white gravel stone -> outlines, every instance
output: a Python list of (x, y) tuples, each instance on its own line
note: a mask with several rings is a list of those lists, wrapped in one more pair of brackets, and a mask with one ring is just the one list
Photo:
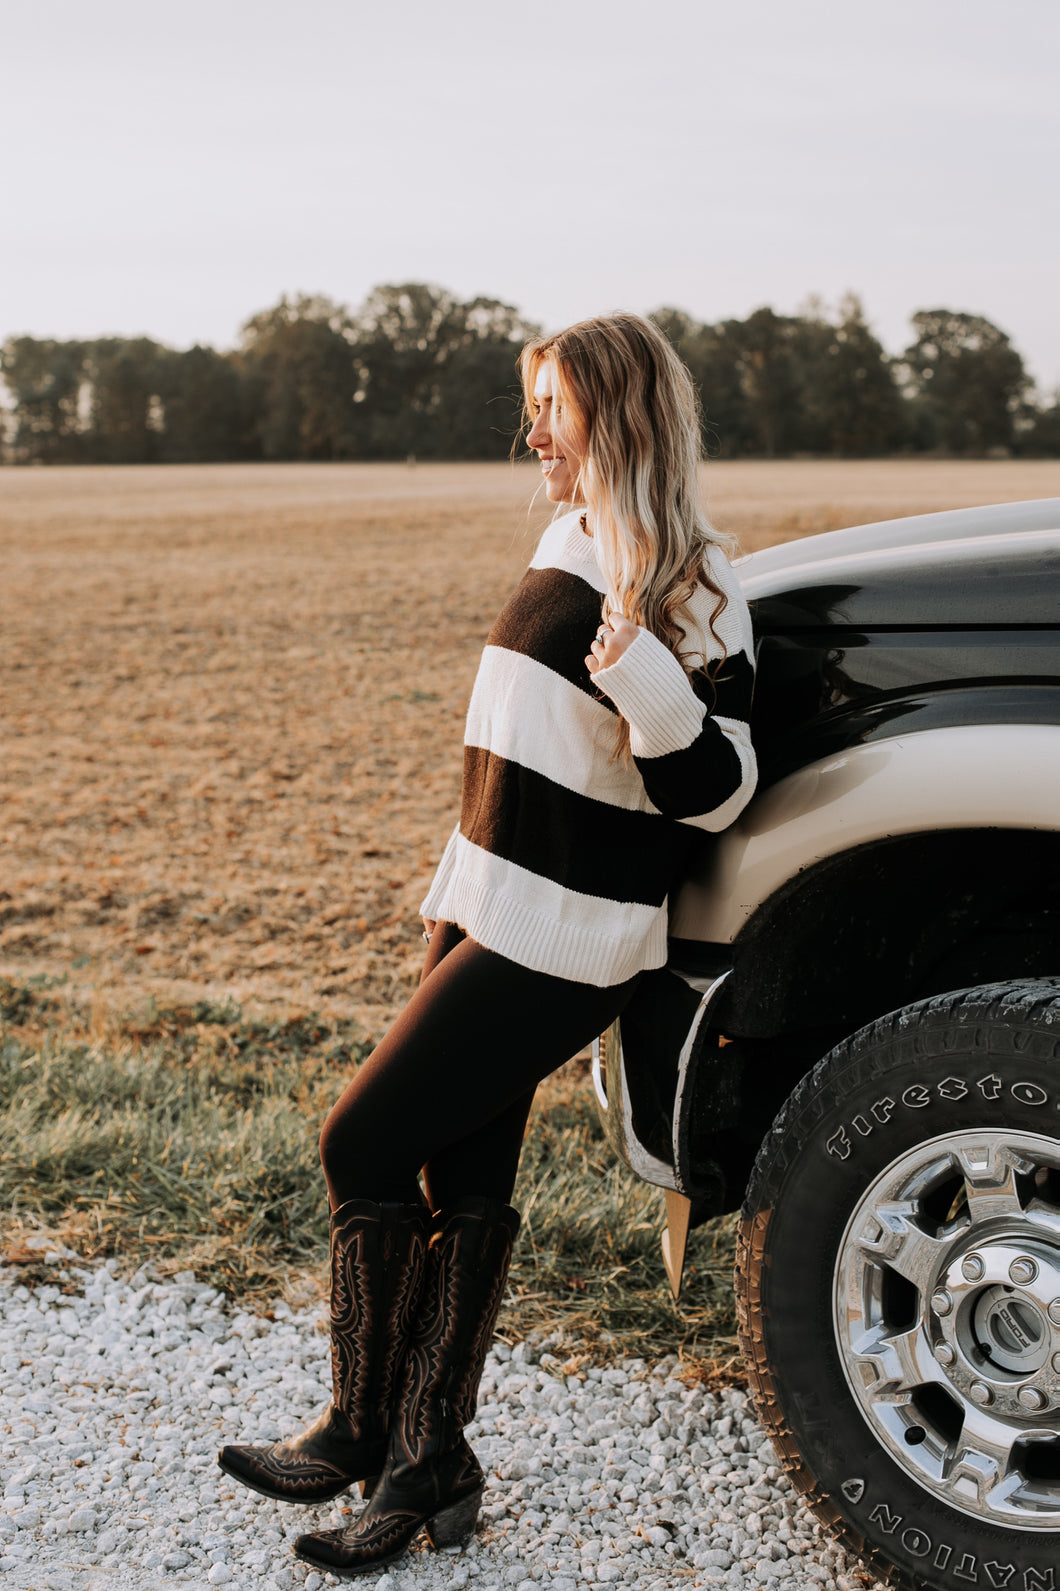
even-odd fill
[[(161, 1283), (146, 1269), (124, 1279), (115, 1264), (77, 1269), (68, 1253), (56, 1265), (54, 1283), (30, 1292), (13, 1274), (0, 1274), (0, 1441), (6, 1460), (0, 1504), (0, 1562), (4, 1591), (161, 1591), (161, 1587), (260, 1586), (279, 1591), (317, 1591), (340, 1583), (292, 1558), (295, 1535), (351, 1520), (360, 1505), (356, 1490), (316, 1509), (270, 1502), (218, 1472), (215, 1454), (224, 1441), (265, 1441), (298, 1429), (327, 1399), (328, 1354), (322, 1313), (275, 1305), (273, 1322), (231, 1306), (187, 1271)], [(592, 1584), (629, 1586), (630, 1591), (695, 1591), (701, 1587), (803, 1591), (845, 1585), (868, 1591), (853, 1560), (824, 1536), (795, 1498), (740, 1389), (711, 1393), (681, 1383), (676, 1358), (654, 1367), (635, 1359), (580, 1374), (563, 1374), (564, 1359), (548, 1341), (495, 1346), (486, 1365), (479, 1416), (468, 1432), (489, 1482), (478, 1533), (465, 1551), (432, 1552), (422, 1542), (389, 1571), (365, 1582), (365, 1591), (580, 1591)]]

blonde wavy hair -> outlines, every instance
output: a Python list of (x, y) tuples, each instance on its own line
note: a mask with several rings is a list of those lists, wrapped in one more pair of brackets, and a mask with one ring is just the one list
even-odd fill
[[(711, 578), (707, 558), (710, 545), (722, 542), (700, 510), (697, 499), (697, 466), (701, 454), (699, 408), (692, 376), (654, 323), (630, 313), (584, 320), (555, 335), (529, 341), (520, 355), (525, 421), (533, 425), (533, 391), (542, 364), (553, 364), (553, 412), (561, 411), (564, 430), (575, 439), (583, 460), (577, 483), (597, 545), (598, 560), (608, 583), (603, 614), (618, 613), (653, 633), (669, 647), (690, 676), (699, 671), (714, 676), (725, 654), (708, 668), (681, 649), (690, 615), (688, 603), (698, 586), (705, 586), (716, 599), (709, 626), (717, 642), (716, 625), (728, 598)], [(618, 750), (628, 755), (629, 726), (620, 720)]]

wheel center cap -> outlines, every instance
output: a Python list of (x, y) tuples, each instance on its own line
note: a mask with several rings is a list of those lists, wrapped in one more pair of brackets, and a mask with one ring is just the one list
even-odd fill
[(1060, 1389), (1060, 1322), (1056, 1305), (1060, 1297), (1060, 1256), (1050, 1247), (1034, 1239), (1017, 1244), (1008, 1239), (984, 1242), (952, 1259), (933, 1300), (937, 1330), (957, 1355), (951, 1376), (963, 1381), (970, 1375), (989, 1383), (1000, 1403), (1011, 1403), (1015, 1412), (1019, 1382), (1044, 1375), (1040, 1390), (1052, 1402)]
[(1042, 1367), (1048, 1358), (1051, 1344), (1051, 1333), (1047, 1314), (1036, 1301), (1024, 1294), (1016, 1294), (1010, 1289), (995, 1285), (987, 1289), (977, 1302), (974, 1312), (976, 1335), (988, 1348), (992, 1361), (1015, 1374), (1032, 1374)]

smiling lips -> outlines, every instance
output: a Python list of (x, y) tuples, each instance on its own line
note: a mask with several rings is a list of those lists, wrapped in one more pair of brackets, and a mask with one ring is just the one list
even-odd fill
[(541, 468), (543, 473), (548, 474), (552, 471), (555, 466), (560, 465), (566, 462), (564, 457), (557, 456), (550, 458), (541, 458)]

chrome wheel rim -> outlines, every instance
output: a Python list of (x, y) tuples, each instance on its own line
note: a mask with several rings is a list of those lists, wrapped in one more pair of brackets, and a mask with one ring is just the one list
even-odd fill
[(868, 1188), (851, 1215), (840, 1245), (833, 1298), (833, 1323), (844, 1376), (872, 1433), (901, 1467), (931, 1494), (963, 1513), (1000, 1526), (1039, 1531), (1060, 1529), (1060, 1141), (1028, 1132), (951, 1133), (924, 1142), (892, 1162)]

